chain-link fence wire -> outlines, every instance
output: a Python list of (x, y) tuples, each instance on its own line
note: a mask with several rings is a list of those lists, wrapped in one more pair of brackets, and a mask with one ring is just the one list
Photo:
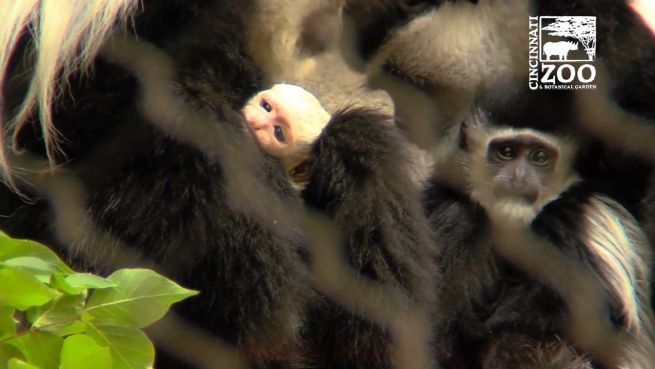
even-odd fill
[[(100, 55), (132, 72), (139, 81), (141, 91), (138, 104), (141, 114), (160, 131), (201, 151), (208, 161), (225, 168), (226, 194), (235, 208), (263, 224), (276, 220), (275, 227), (290, 227), (304, 229), (315, 246), (311, 269), (320, 290), (342, 306), (388, 329), (394, 342), (391, 352), (394, 368), (429, 368), (432, 364), (430, 345), (431, 327), (424, 311), (418, 311), (400, 294), (360, 277), (341, 257), (339, 229), (324, 216), (291, 206), (282, 200), (255, 175), (260, 164), (253, 160), (255, 147), (234, 138), (234, 133), (226, 129), (213, 117), (191, 109), (172, 89), (175, 67), (166, 54), (152, 45), (118, 32), (105, 45)], [(561, 295), (571, 314), (570, 338), (596, 359), (613, 368), (631, 338), (622, 336), (611, 329), (597, 312), (604, 299), (603, 286), (584, 269), (578, 269), (551, 245), (544, 245), (531, 234), (513, 235), (503, 242), (498, 242), (498, 252), (514, 262), (528, 274), (537, 278)], [(85, 206), (87, 195), (81, 180), (72, 172), (63, 167), (51, 168), (46, 160), (7, 151), (7, 160), (19, 185), (48, 200), (54, 210), (54, 228), (61, 242), (73, 248), (72, 252), (93, 253), (99, 250), (115, 250), (109, 255), (84, 255), (91, 260), (103, 260), (103, 268), (116, 268), (128, 265), (137, 265), (156, 268), (154, 263), (131, 247), (95, 225)], [(623, 111), (609, 97), (602, 81), (600, 89), (590, 94), (578, 94), (583, 125), (609, 145), (635, 151), (651, 161), (655, 157), (655, 135), (652, 131), (652, 123)], [(198, 331), (175, 314), (171, 314), (148, 331), (156, 342), (191, 363), (203, 368), (240, 368), (248, 366), (237, 349), (203, 332)], [(424, 129), (419, 136), (432, 131), (433, 118), (440, 113), (434, 110), (433, 98), (411, 85), (392, 77), (381, 75), (376, 86), (399, 96), (413, 96), (405, 102), (421, 113), (409, 122), (409, 127)], [(655, 362), (652, 347), (645, 347), (644, 355)], [(601, 79), (609, 78), (605, 73), (600, 73)]]
[[(339, 233), (334, 224), (318, 214), (305, 214), (285, 203), (256, 176), (260, 163), (253, 162), (255, 147), (244, 144), (209, 115), (202, 116), (188, 107), (171, 89), (173, 68), (166, 55), (150, 45), (120, 33), (109, 40), (103, 51), (103, 55), (134, 73), (141, 83), (142, 91), (139, 105), (143, 115), (165, 133), (198, 149), (206, 155), (208, 161), (225, 167), (226, 195), (235, 208), (262, 223), (267, 223), (271, 227), (299, 227), (313, 230), (314, 262), (312, 268), (315, 277), (323, 292), (346, 307), (363, 315), (389, 330), (395, 339), (392, 349), (394, 360), (402, 368), (425, 368), (430, 361), (428, 343), (430, 328), (424, 312), (416, 311), (402, 295), (363, 280), (341, 260), (338, 244)], [(102, 265), (95, 265), (105, 270), (130, 265), (139, 265), (157, 269), (155, 263), (95, 225), (85, 206), (86, 192), (83, 184), (73, 173), (63, 168), (50, 169), (47, 162), (25, 154), (17, 155), (9, 151), (8, 157), (15, 181), (48, 200), (54, 210), (54, 225), (59, 241), (72, 248), (71, 253), (83, 255), (88, 260), (102, 261)], [(225, 344), (213, 345), (217, 338), (209, 337), (203, 339), (201, 334), (177, 318), (170, 317), (151, 330), (156, 340), (200, 367), (222, 367), (225, 362), (242, 365), (238, 355)], [(180, 335), (191, 338), (180, 346)], [(211, 350), (200, 350), (206, 347), (215, 347)]]

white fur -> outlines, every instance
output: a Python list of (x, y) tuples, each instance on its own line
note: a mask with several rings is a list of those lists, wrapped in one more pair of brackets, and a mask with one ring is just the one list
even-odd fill
[[(527, 227), (544, 206), (558, 198), (560, 194), (580, 179), (571, 167), (576, 152), (575, 145), (572, 141), (529, 129), (486, 128), (481, 125), (467, 131), (471, 153), (468, 159), (469, 181), (471, 198), (480, 203), (487, 211), (493, 223), (508, 229)], [(652, 261), (650, 246), (637, 221), (619, 204), (613, 200), (601, 195), (595, 195), (589, 201), (580, 215), (584, 222), (581, 239), (598, 269), (598, 276), (603, 280), (602, 284), (611, 296), (616, 299), (626, 323), (625, 330), (630, 336), (620, 369), (646, 369), (651, 367), (654, 346), (653, 317), (650, 306), (650, 265)], [(496, 198), (490, 184), (492, 180), (486, 161), (487, 148), (490, 141), (497, 138), (510, 137), (520, 134), (536, 135), (541, 139), (560, 149), (560, 156), (554, 171), (545, 184), (545, 191), (534, 204), (530, 205)]]
[[(22, 33), (30, 31), (34, 34), (35, 50), (35, 61), (33, 73), (28, 93), (17, 115), (12, 119), (8, 131), (15, 135), (33, 112), (36, 105), (48, 155), (51, 161), (57, 149), (58, 135), (52, 120), (51, 104), (61, 91), (60, 87), (71, 73), (81, 70), (86, 70), (92, 63), (95, 56), (110, 32), (120, 23), (124, 23), (139, 4), (140, 0), (5, 0), (0, 2), (0, 14), (2, 14), (0, 24), (0, 88), (4, 84), (9, 60)], [(0, 135), (0, 168), (4, 175), (9, 175), (9, 168), (4, 154), (7, 144)]]
[(300, 39), (303, 20), (314, 12), (331, 13), (335, 17), (340, 16), (344, 0), (258, 0), (253, 14), (248, 17), (247, 34), (247, 49), (249, 54), (258, 66), (262, 68), (267, 78), (271, 81), (281, 81), (287, 79), (299, 79), (310, 73), (314, 68), (316, 63), (314, 59), (300, 55), (298, 46)]
[(613, 200), (604, 196), (598, 195), (591, 199), (584, 212), (583, 242), (600, 269), (599, 276), (604, 280), (603, 284), (610, 295), (617, 300), (626, 323), (625, 329), (632, 337), (621, 369), (650, 369), (652, 364), (654, 344), (653, 317), (650, 304), (650, 289), (652, 254), (647, 239), (636, 220), (619, 204)]
[(447, 88), (473, 90), (484, 84), (513, 75), (518, 71), (524, 73), (522, 66), (527, 59), (526, 45), (528, 45), (527, 21), (528, 17), (528, 2), (524, 0), (492, 1), (482, 0), (478, 5), (465, 2), (446, 2), (435, 10), (417, 18), (404, 28), (396, 32), (380, 49), (367, 67), (371, 75), (386, 62), (392, 62), (410, 78), (416, 76), (428, 80), (435, 85)]
[(630, 5), (637, 14), (641, 17), (644, 22), (655, 36), (655, 0), (629, 0)]
[(272, 91), (276, 94), (280, 94), (286, 103), (293, 108), (287, 111), (291, 120), (298, 123), (295, 127), (295, 132), (296, 142), (308, 144), (313, 142), (322, 131), (330, 119), (330, 115), (322, 106), (319, 100), (312, 94), (300, 86), (289, 84), (277, 84), (272, 87)]
[(588, 248), (599, 260), (599, 264), (602, 271), (601, 275), (606, 276), (609, 292), (616, 297), (622, 309), (629, 330), (640, 329), (639, 308), (637, 292), (634, 288), (639, 279), (649, 279), (647, 268), (634, 246), (635, 242), (647, 246), (647, 242), (635, 221), (622, 207), (612, 200), (603, 196), (596, 196), (590, 200), (585, 213), (585, 244)]
[(286, 107), (285, 112), (287, 120), (292, 123), (293, 135), (294, 139), (293, 144), (281, 153), (270, 152), (284, 161), (283, 162), (286, 169), (290, 170), (298, 164), (307, 159), (311, 149), (311, 145), (321, 133), (331, 118), (330, 114), (323, 108), (319, 100), (311, 93), (299, 86), (288, 84), (276, 84), (271, 88), (271, 92), (279, 96), (278, 100), (283, 101)]

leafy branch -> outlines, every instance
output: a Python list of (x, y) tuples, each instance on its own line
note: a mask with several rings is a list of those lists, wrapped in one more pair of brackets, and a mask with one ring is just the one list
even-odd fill
[(88, 368), (111, 369), (144, 369), (152, 367), (154, 360), (154, 348), (152, 343), (141, 329), (160, 319), (173, 304), (198, 293), (182, 287), (151, 270), (143, 269), (120, 269), (106, 278), (91, 274), (75, 272), (47, 247), (29, 240), (15, 240), (0, 232), (0, 369), (71, 369)]

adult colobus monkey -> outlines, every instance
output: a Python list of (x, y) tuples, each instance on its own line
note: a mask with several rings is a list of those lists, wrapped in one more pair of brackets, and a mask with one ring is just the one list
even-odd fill
[[(437, 233), (453, 241), (445, 251), (444, 268), (455, 268), (463, 263), (482, 274), (471, 273), (469, 269), (453, 283), (463, 288), (493, 291), (494, 267), (486, 268), (489, 263), (485, 249), (486, 214), (468, 199), (466, 176), (452, 159), (459, 151), (459, 125), (468, 115), (472, 105), (481, 100), (493, 107), (492, 119), (511, 126), (535, 128), (550, 132), (556, 137), (572, 131), (582, 148), (571, 162), (585, 190), (594, 189), (599, 196), (608, 195), (609, 206), (595, 206), (593, 211), (581, 211), (588, 205), (589, 197), (573, 190), (564, 192), (559, 200), (565, 222), (554, 224), (537, 220), (532, 224), (547, 234), (561, 232), (575, 236), (596, 230), (600, 236), (615, 240), (623, 240), (624, 231), (617, 227), (604, 229), (580, 225), (569, 211), (616, 219), (625, 219), (625, 227), (639, 227), (629, 216), (634, 215), (639, 221), (645, 209), (641, 207), (652, 165), (642, 158), (650, 158), (652, 131), (653, 98), (655, 91), (655, 79), (649, 66), (653, 61), (655, 46), (652, 34), (632, 11), (627, 1), (419, 1), (383, 0), (348, 2), (344, 11), (354, 38), (355, 58), (348, 54), (350, 63), (368, 73), (370, 84), (387, 90), (394, 101), (396, 113), (414, 141), (423, 147), (432, 149), (435, 162), (435, 180), (448, 186), (448, 190), (428, 191), (426, 196)], [(534, 92), (527, 89), (528, 55), (528, 15), (572, 15), (597, 16), (598, 55), (607, 68), (609, 78), (599, 82), (599, 94), (587, 95), (583, 92)], [(476, 334), (486, 328), (465, 314), (454, 330), (470, 331), (461, 347), (478, 341)], [(600, 270), (606, 281), (621, 280), (620, 270)], [(506, 309), (520, 316), (523, 300), (518, 299)], [(476, 309), (485, 309), (486, 294), (481, 292)], [(620, 260), (636, 270), (642, 265), (629, 258)], [(470, 263), (454, 260), (460, 252), (470, 256)], [(506, 315), (498, 314), (498, 325), (511, 324)], [(583, 261), (592, 263), (594, 255), (583, 255)], [(517, 277), (517, 284), (525, 283), (525, 275)], [(543, 299), (544, 304), (553, 303), (554, 299)], [(459, 339), (446, 335), (444, 341)], [(601, 139), (589, 138), (589, 132)], [(480, 245), (472, 250), (466, 245)], [(511, 350), (499, 353), (511, 355)]]
[[(547, 125), (533, 127), (548, 130), (561, 130), (576, 126), (585, 140), (592, 134), (594, 154), (580, 171), (584, 176), (593, 175), (606, 182), (608, 177), (617, 176), (623, 178), (607, 186), (612, 195), (641, 220), (643, 210), (640, 203), (644, 196), (645, 184), (652, 166), (634, 158), (644, 158), (654, 162), (650, 143), (654, 139), (652, 119), (655, 115), (652, 102), (655, 94), (655, 77), (650, 67), (655, 54), (655, 37), (631, 6), (637, 2), (620, 0), (597, 1), (589, 0), (563, 1), (517, 0), (503, 1), (431, 1), (383, 0), (347, 2), (344, 13), (353, 42), (346, 45), (354, 48), (356, 58), (347, 58), (353, 66), (367, 72), (371, 85), (387, 89), (394, 101), (396, 113), (414, 141), (423, 147), (438, 149), (434, 159), (440, 161), (447, 157), (459, 123), (468, 115), (472, 105), (482, 96), (492, 99), (498, 111), (503, 110), (503, 121), (513, 125), (534, 125), (535, 121), (516, 118), (527, 112), (540, 114)], [(597, 16), (597, 47), (599, 78), (597, 91), (560, 91), (552, 93), (528, 90), (528, 16)], [(625, 164), (629, 164), (631, 176), (625, 177)]]
[[(0, 28), (0, 62), (2, 73), (3, 153), (19, 161), (23, 156), (14, 154), (20, 150), (37, 158), (47, 158), (78, 178), (85, 192), (78, 201), (90, 220), (67, 228), (63, 226), (72, 213), (61, 214), (52, 193), (26, 178), (20, 163), (2, 158), (6, 181), (25, 193), (44, 196), (52, 208), (40, 203), (40, 209), (18, 204), (15, 216), (3, 219), (4, 227), (24, 236), (41, 237), (60, 245), (59, 251), (84, 267), (104, 272), (115, 267), (124, 250), (137, 252), (171, 278), (202, 291), (201, 297), (178, 306), (175, 310), (192, 323), (236, 346), (245, 359), (255, 367), (294, 362), (298, 355), (299, 331), (306, 302), (313, 296), (299, 252), (304, 246), (303, 238), (294, 227), (279, 227), (264, 217), (257, 200), (249, 203), (233, 200), (230, 175), (240, 158), (207, 152), (210, 145), (223, 149), (240, 145), (259, 167), (248, 168), (248, 161), (241, 161), (243, 173), (257, 173), (267, 192), (261, 192), (263, 198), (274, 197), (290, 205), (300, 204), (277, 161), (248, 148), (249, 140), (239, 108), (263, 85), (261, 72), (244, 51), (245, 15), (257, 9), (253, 1), (153, 1), (115, 0), (86, 2), (46, 1), (2, 2), (0, 12), (6, 20)], [(158, 357), (158, 367), (180, 367), (174, 358), (167, 362)], [(129, 259), (118, 263), (132, 265), (146, 262)], [(203, 132), (205, 146), (193, 137)], [(212, 123), (222, 129), (218, 138)], [(30, 226), (33, 220), (45, 228)], [(125, 28), (126, 35), (115, 34)]]
[[(462, 132), (467, 154), (461, 157), (467, 190), (455, 189), (435, 178), (427, 191), (428, 207), (438, 237), (446, 237), (455, 243), (443, 249), (444, 272), (458, 282), (446, 286), (441, 295), (458, 297), (439, 308), (453, 313), (443, 325), (440, 356), (446, 367), (458, 367), (466, 362), (486, 368), (587, 368), (594, 367), (581, 345), (566, 339), (572, 332), (569, 324), (578, 324), (575, 320), (593, 320), (595, 315), (611, 317), (611, 323), (625, 333), (623, 346), (616, 351), (606, 346), (603, 361), (619, 368), (647, 368), (652, 364), (654, 346), (653, 313), (649, 301), (652, 256), (648, 241), (636, 221), (621, 205), (582, 182), (574, 170), (575, 146), (569, 139), (539, 132), (532, 129), (514, 129), (489, 126), (485, 115), (478, 113), (472, 118), (477, 121)], [(594, 280), (585, 279), (586, 268), (599, 280), (606, 291), (593, 291)], [(548, 247), (556, 247), (568, 261), (559, 265), (552, 260), (559, 256)], [(581, 277), (566, 271), (567, 263), (579, 270)], [(590, 317), (575, 317), (581, 307)], [(529, 253), (546, 257), (535, 260)], [(614, 327), (604, 333), (611, 336)], [(581, 286), (578, 277), (587, 284)]]
[[(264, 88), (264, 79), (273, 80), (278, 76), (262, 74), (282, 66), (295, 68), (286, 61), (269, 66), (254, 63), (260, 59), (251, 53), (281, 44), (258, 44), (249, 27), (260, 11), (296, 11), (292, 1), (277, 2), (280, 7), (263, 6), (259, 1), (227, 0), (108, 0), (86, 1), (33, 0), (0, 2), (0, 50), (2, 137), (0, 165), (4, 180), (25, 195), (42, 196), (44, 200), (34, 205), (24, 204), (4, 190), (2, 227), (17, 235), (49, 239), (59, 246), (59, 251), (86, 268), (102, 271), (126, 264), (152, 263), (161, 271), (186, 286), (202, 292), (174, 309), (198, 328), (235, 346), (243, 359), (254, 368), (293, 367), (310, 359), (317, 366), (333, 367), (336, 359), (346, 367), (389, 367), (392, 360), (391, 338), (386, 326), (334, 304), (337, 296), (317, 293), (305, 264), (310, 235), (300, 227), (303, 221), (294, 216), (303, 203), (323, 212), (339, 226), (347, 257), (357, 277), (364, 277), (404, 298), (410, 307), (425, 308), (433, 301), (435, 275), (428, 225), (420, 207), (418, 188), (408, 180), (403, 142), (388, 118), (362, 108), (335, 113), (312, 148), (308, 182), (301, 197), (291, 187), (281, 163), (257, 149), (240, 111), (249, 98)], [(274, 31), (286, 47), (306, 38), (294, 22), (302, 17), (271, 17), (283, 23), (254, 24)], [(196, 346), (179, 354), (197, 366), (213, 364), (215, 357), (198, 359)], [(186, 340), (165, 340), (164, 347), (176, 355)], [(157, 368), (182, 367), (176, 360), (159, 358)], [(143, 259), (128, 258), (123, 252), (138, 253)], [(75, 186), (62, 187), (63, 179), (71, 179)], [(51, 170), (39, 165), (47, 160), (54, 164)]]

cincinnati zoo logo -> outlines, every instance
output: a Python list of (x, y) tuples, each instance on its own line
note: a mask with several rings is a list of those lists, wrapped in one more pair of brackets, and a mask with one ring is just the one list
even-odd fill
[(595, 89), (596, 69), (594, 65), (596, 54), (596, 16), (540, 16), (538, 17), (529, 17), (529, 86), (531, 90), (544, 89)]

